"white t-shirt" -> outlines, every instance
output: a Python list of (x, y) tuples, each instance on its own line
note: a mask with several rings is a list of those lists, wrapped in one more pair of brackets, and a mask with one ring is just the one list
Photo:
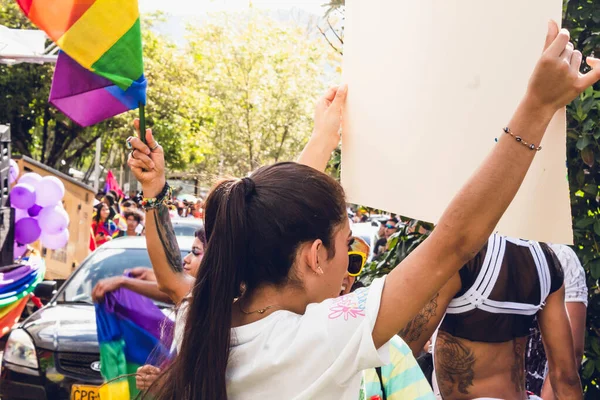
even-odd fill
[(565, 245), (550, 244), (551, 249), (554, 251), (563, 269), (564, 275), (565, 297), (565, 302), (575, 302), (584, 303), (587, 308), (588, 302), (588, 291), (585, 272), (575, 252), (569, 247)]
[(267, 317), (254, 323), (232, 329), (232, 344), (227, 372), (227, 392), (229, 400), (299, 399), (358, 399), (362, 370), (389, 364), (388, 343), (377, 350), (373, 344), (372, 331), (378, 314), (385, 278), (375, 279), (369, 288), (362, 288), (348, 295), (308, 306), (303, 316), (287, 311), (276, 311)]

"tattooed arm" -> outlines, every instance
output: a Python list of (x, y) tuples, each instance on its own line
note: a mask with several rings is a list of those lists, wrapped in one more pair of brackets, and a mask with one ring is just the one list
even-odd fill
[(578, 366), (576, 362), (572, 336), (564, 302), (564, 295), (565, 291), (564, 286), (549, 296), (546, 301), (546, 305), (540, 312), (538, 316), (538, 320), (548, 361), (549, 375), (555, 397), (558, 399), (582, 399), (582, 391), (581, 384), (578, 373)]
[[(156, 208), (146, 212), (146, 244), (159, 289), (170, 297), (175, 304), (179, 304), (191, 290), (194, 282), (193, 278), (184, 273), (182, 259), (167, 207), (161, 204)], [(147, 129), (145, 134), (146, 144), (137, 137), (129, 137), (127, 141), (132, 149), (128, 159), (128, 164), (136, 178), (142, 185), (144, 197), (155, 198), (163, 191), (166, 181), (164, 168), (165, 164), (163, 148), (154, 140), (151, 130)], [(134, 124), (139, 132), (139, 121), (135, 119)]]
[(458, 272), (450, 280), (410, 322), (398, 333), (412, 350), (413, 354), (417, 357), (438, 326), (445, 313), (447, 306), (461, 288), (461, 281)]
[(164, 204), (146, 213), (146, 238), (148, 250), (159, 289), (170, 297), (175, 304), (179, 304), (190, 292), (194, 283), (194, 279), (183, 271), (183, 264), (175, 233), (171, 222), (168, 208)]

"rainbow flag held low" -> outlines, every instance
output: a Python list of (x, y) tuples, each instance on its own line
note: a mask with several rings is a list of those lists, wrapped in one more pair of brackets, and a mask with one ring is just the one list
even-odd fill
[(10, 330), (14, 324), (18, 322), (30, 296), (39, 282), (44, 279), (45, 267), (43, 259), (36, 257), (30, 257), (25, 260), (26, 264), (18, 265), (13, 268), (10, 268), (0, 273), (0, 336), (2, 336)]
[(146, 103), (146, 82), (143, 72), (143, 64), (141, 34), (138, 5), (137, 0), (62, 0), (58, 1), (38, 0), (17, 0), (25, 15), (54, 41), (62, 51), (58, 57), (49, 101), (77, 123), (83, 126), (88, 126)]
[(100, 347), (101, 373), (107, 383), (100, 390), (100, 396), (102, 400), (122, 400), (134, 398), (139, 394), (135, 384), (135, 377), (116, 379), (123, 375), (135, 373), (140, 366), (147, 364), (151, 364), (159, 367), (170, 358), (169, 351), (174, 324), (150, 299), (125, 289), (120, 289), (106, 294), (104, 302), (95, 305), (98, 340)]

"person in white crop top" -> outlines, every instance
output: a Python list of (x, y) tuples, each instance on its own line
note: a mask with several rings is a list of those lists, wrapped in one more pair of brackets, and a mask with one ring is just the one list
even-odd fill
[[(315, 399), (356, 399), (362, 370), (387, 364), (387, 342), (409, 322), (434, 295), (482, 246), (516, 193), (536, 153), (507, 135), (501, 137), (486, 160), (451, 202), (432, 235), (385, 278), (375, 280), (371, 287), (337, 298), (349, 263), (348, 249), (351, 233), (347, 217), (344, 191), (338, 182), (322, 172), (332, 151), (339, 143), (340, 120), (347, 89), (343, 86), (330, 90), (318, 104), (315, 116), (315, 130), (300, 160), (305, 165), (289, 162), (260, 168), (246, 178), (220, 180), (206, 199), (205, 224), (208, 246), (193, 289), (181, 350), (158, 384), (156, 400)], [(510, 129), (533, 143), (540, 143), (552, 116), (588, 86), (600, 79), (600, 70), (578, 75), (581, 53), (573, 51), (567, 31), (561, 31), (554, 22), (549, 28), (545, 51), (533, 74), (523, 100), (509, 123)], [(148, 252), (153, 263), (172, 263), (178, 251), (164, 198), (169, 191), (164, 172), (164, 152), (148, 129), (143, 143), (139, 138), (128, 139), (133, 149), (127, 162), (143, 187), (144, 197), (153, 199), (146, 207)]]

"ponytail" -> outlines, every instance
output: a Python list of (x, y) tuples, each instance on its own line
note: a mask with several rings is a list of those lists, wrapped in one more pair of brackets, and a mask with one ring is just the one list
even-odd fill
[[(247, 203), (255, 189), (254, 184), (249, 177), (242, 180), (230, 180), (222, 182), (214, 189), (210, 201), (216, 205), (215, 222), (208, 225), (213, 231), (206, 230), (208, 242), (205, 254), (198, 272), (196, 284), (193, 291), (180, 353), (172, 366), (172, 370), (159, 392), (158, 400), (175, 399), (195, 400), (200, 399), (226, 399), (226, 371), (230, 348), (232, 309), (234, 299), (238, 297), (248, 258), (247, 244), (248, 234), (246, 213)], [(198, 332), (202, 332), (202, 337), (195, 336)]]

